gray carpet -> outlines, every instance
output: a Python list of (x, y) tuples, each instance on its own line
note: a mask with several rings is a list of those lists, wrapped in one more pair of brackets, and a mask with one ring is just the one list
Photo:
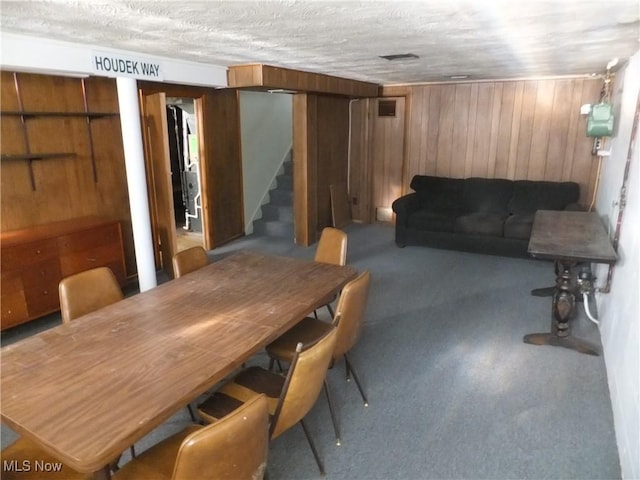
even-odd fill
[[(354, 382), (346, 382), (342, 363), (328, 373), (342, 429), (342, 446), (336, 446), (325, 399), (321, 397), (307, 419), (330, 479), (617, 479), (621, 477), (603, 357), (594, 357), (555, 347), (522, 344), (523, 334), (548, 331), (550, 323), (550, 299), (529, 296), (531, 289), (554, 284), (552, 263), (415, 247), (397, 248), (393, 242), (392, 226), (355, 224), (345, 228), (349, 235), (348, 262), (360, 270), (371, 270), (373, 278), (363, 336), (350, 355), (369, 398), (370, 406), (365, 409)], [(320, 477), (301, 429), (296, 427), (271, 443), (268, 471), (270, 480)], [(315, 249), (298, 247), (283, 241), (251, 236), (212, 252), (213, 259), (242, 248), (312, 259)], [(190, 421), (185, 409), (136, 445), (139, 452)], [(586, 318), (580, 305), (572, 326), (576, 336), (599, 343), (597, 328)], [(57, 320), (42, 320), (27, 329), (3, 333), (3, 345)], [(2, 426), (2, 446), (14, 439), (14, 433)], [(251, 363), (266, 365), (266, 356), (258, 355)]]

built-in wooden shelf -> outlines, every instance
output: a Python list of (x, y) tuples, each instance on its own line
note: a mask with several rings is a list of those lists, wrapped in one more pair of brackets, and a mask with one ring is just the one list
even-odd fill
[(11, 116), (18, 116), (26, 118), (45, 117), (84, 117), (92, 119), (114, 116), (119, 116), (119, 113), (107, 112), (66, 112), (44, 111), (0, 111), (0, 115)]
[(73, 152), (60, 153), (56, 152), (57, 153), (42, 153), (8, 154), (1, 154), (1, 160), (38, 160), (58, 158), (67, 157), (71, 157), (77, 154)]
[(84, 118), (86, 122), (87, 133), (89, 141), (91, 163), (93, 174), (94, 182), (98, 182), (97, 171), (91, 126), (92, 120), (102, 118), (119, 116), (118, 112), (105, 112), (89, 111), (85, 83), (82, 79), (82, 93), (84, 110), (80, 111), (39, 111), (25, 110), (20, 91), (17, 74), (14, 71), (14, 80), (18, 104), (18, 110), (0, 110), (0, 116), (9, 117), (19, 117), (22, 125), (22, 132), (24, 139), (24, 146), (26, 153), (20, 154), (1, 154), (1, 160), (24, 160), (28, 161), (30, 179), (32, 190), (36, 191), (36, 185), (32, 166), (32, 162), (36, 160), (52, 159), (77, 156), (76, 153), (61, 152), (43, 153), (34, 153), (30, 151), (30, 145), (27, 126), (27, 121), (36, 118)]

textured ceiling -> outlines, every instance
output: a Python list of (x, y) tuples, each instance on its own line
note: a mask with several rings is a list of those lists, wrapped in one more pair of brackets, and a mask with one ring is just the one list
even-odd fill
[[(261, 63), (385, 84), (444, 81), (452, 75), (469, 75), (470, 79), (505, 78), (602, 73), (611, 58), (618, 57), (622, 63), (639, 49), (640, 9), (638, 0), (509, 0), (339, 1), (127, 1), (123, 0), (93, 1), (2, 1), (0, 5), (0, 22), (3, 31), (95, 45), (225, 66), (247, 63)], [(387, 61), (378, 56), (413, 52), (419, 59)]]

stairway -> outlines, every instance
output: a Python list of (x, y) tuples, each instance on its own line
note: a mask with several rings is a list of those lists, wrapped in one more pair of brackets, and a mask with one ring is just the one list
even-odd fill
[(293, 166), (290, 156), (283, 164), (284, 172), (276, 177), (277, 186), (269, 191), (269, 203), (262, 205), (262, 218), (258, 219), (253, 222), (254, 234), (281, 238), (285, 238), (293, 240), (294, 236), (293, 213)]

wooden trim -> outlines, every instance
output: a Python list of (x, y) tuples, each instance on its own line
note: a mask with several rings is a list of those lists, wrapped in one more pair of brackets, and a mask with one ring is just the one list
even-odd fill
[(333, 76), (308, 72), (260, 64), (248, 64), (228, 67), (228, 87), (241, 88), (284, 89), (299, 92), (321, 93), (359, 97), (378, 97), (380, 87), (376, 84)]

